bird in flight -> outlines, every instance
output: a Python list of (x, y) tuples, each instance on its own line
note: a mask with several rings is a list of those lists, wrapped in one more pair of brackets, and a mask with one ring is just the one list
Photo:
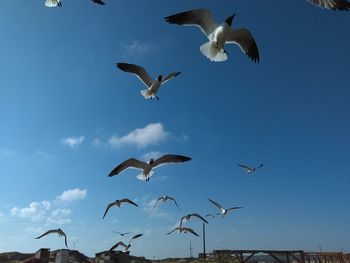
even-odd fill
[(309, 2), (319, 7), (320, 7), (332, 10), (349, 11), (350, 9), (350, 2), (349, 2), (346, 0), (308, 0), (308, 2)]
[(65, 233), (59, 228), (57, 229), (55, 229), (49, 230), (43, 234), (35, 238), (35, 239), (39, 239), (49, 234), (56, 233), (58, 233), (59, 236), (64, 236), (65, 240), (65, 245), (68, 249), (67, 242), (67, 238)]
[(111, 231), (114, 233), (120, 234), (120, 236), (124, 236), (131, 233), (132, 232), (124, 232), (124, 233), (116, 231)]
[(131, 241), (134, 239), (136, 239), (142, 236), (144, 234), (139, 234), (135, 235), (132, 237), (127, 245), (125, 243), (121, 241), (112, 246), (109, 251), (112, 251), (119, 246), (123, 246), (124, 247), (124, 251), (127, 251), (131, 246)]
[(138, 205), (129, 199), (128, 198), (124, 198), (124, 199), (114, 201), (114, 202), (108, 204), (108, 205), (104, 213), (103, 218), (104, 219), (107, 213), (112, 206), (122, 207), (121, 206), (122, 203), (127, 203), (131, 204), (135, 206), (139, 206)]
[(45, 5), (47, 7), (58, 7), (56, 6), (62, 7), (62, 4), (60, 0), (46, 0)]
[(201, 8), (199, 9), (195, 9), (165, 17), (166, 23), (190, 26), (196, 26), (200, 28), (209, 41), (199, 47), (202, 54), (212, 61), (219, 62), (227, 60), (227, 53), (223, 46), (226, 44), (237, 44), (246, 55), (254, 62), (259, 62), (259, 52), (255, 41), (249, 30), (242, 28), (233, 30), (231, 27), (235, 14), (229, 17), (221, 24), (217, 24), (212, 17), (210, 10)]
[(203, 218), (203, 217), (196, 213), (191, 213), (193, 214), (189, 214), (182, 217), (180, 221), (180, 228), (182, 228), (182, 224), (183, 220), (188, 221), (192, 218), (195, 217), (196, 217), (202, 220), (203, 222), (208, 223), (208, 221)]
[(251, 167), (246, 165), (239, 164), (237, 165), (245, 169), (246, 170), (246, 174), (249, 174), (256, 171), (256, 169), (263, 167), (263, 164), (258, 165), (260, 166), (255, 167)]
[(175, 199), (172, 197), (165, 195), (160, 197), (159, 197), (154, 205), (152, 210), (154, 210), (159, 201), (162, 200), (164, 202), (166, 202), (168, 200), (172, 200), (175, 204), (179, 210), (180, 210), (180, 209)]
[(207, 199), (217, 207), (220, 209), (220, 213), (218, 213), (218, 215), (222, 215), (224, 218), (225, 214), (226, 216), (228, 212), (232, 210), (244, 208), (242, 207), (233, 207), (226, 209), (221, 206), (221, 205), (214, 201), (210, 199)]
[(155, 98), (159, 100), (157, 93), (160, 87), (165, 83), (175, 77), (179, 75), (181, 72), (175, 72), (168, 74), (164, 79), (162, 75), (158, 75), (157, 79), (153, 80), (149, 75), (146, 70), (142, 67), (134, 64), (122, 63), (117, 63), (116, 66), (123, 71), (136, 75), (147, 88), (147, 89), (141, 91), (141, 94), (145, 97), (143, 98), (150, 99)]
[(106, 5), (105, 4), (102, 0), (92, 0), (94, 3), (102, 5)]
[[(215, 215), (213, 214), (206, 214), (205, 217), (210, 217), (215, 218)], [(220, 215), (220, 213), (215, 214), (218, 215)]]
[(185, 227), (176, 227), (176, 228), (167, 233), (167, 235), (168, 235), (174, 232), (175, 231), (179, 231), (180, 233), (184, 232), (182, 233), (190, 233), (194, 235), (199, 237), (199, 236), (193, 229)]
[(191, 158), (186, 156), (170, 154), (166, 154), (154, 160), (153, 158), (148, 161), (150, 162), (143, 162), (138, 160), (134, 158), (131, 158), (123, 162), (116, 167), (110, 172), (108, 176), (111, 177), (117, 175), (121, 172), (129, 168), (133, 168), (141, 170), (143, 172), (136, 177), (140, 180), (144, 180), (147, 182), (153, 174), (153, 173), (152, 169), (164, 164), (185, 162), (191, 160)]

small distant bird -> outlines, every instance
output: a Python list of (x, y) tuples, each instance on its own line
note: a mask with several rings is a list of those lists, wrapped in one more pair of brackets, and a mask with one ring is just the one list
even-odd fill
[(175, 231), (179, 231), (180, 233), (184, 232), (182, 233), (190, 233), (194, 235), (199, 237), (199, 236), (193, 229), (185, 227), (176, 227), (176, 228), (166, 234), (168, 235), (174, 232)]
[(226, 209), (224, 209), (221, 205), (214, 201), (210, 199), (207, 199), (220, 209), (220, 213), (218, 213), (218, 215), (222, 215), (224, 218), (225, 214), (226, 216), (228, 212), (232, 210), (239, 209), (244, 208), (242, 207), (233, 207)]
[(202, 54), (212, 61), (218, 62), (227, 60), (227, 53), (223, 46), (226, 44), (237, 44), (246, 55), (254, 62), (259, 62), (259, 52), (255, 41), (250, 31), (244, 28), (233, 30), (231, 27), (235, 14), (229, 17), (220, 25), (213, 20), (210, 10), (201, 8), (199, 9), (195, 9), (188, 11), (165, 17), (166, 23), (190, 26), (198, 26), (210, 41), (200, 46), (200, 50)]
[(154, 210), (154, 209), (160, 200), (163, 200), (161, 201), (166, 202), (168, 200), (172, 200), (175, 204), (179, 210), (180, 210), (180, 209), (175, 199), (172, 197), (165, 195), (160, 197), (159, 197), (154, 205), (152, 210)]
[(331, 10), (349, 11), (350, 9), (350, 2), (349, 2), (346, 0), (309, 0), (307, 1), (319, 7), (325, 8)]
[(124, 199), (114, 201), (114, 202), (108, 204), (108, 205), (104, 213), (103, 218), (104, 219), (109, 209), (113, 206), (121, 207), (122, 202), (123, 203), (127, 203), (131, 204), (135, 206), (139, 206), (138, 205), (129, 199), (128, 198), (124, 198)]
[(39, 239), (46, 235), (54, 233), (58, 233), (59, 237), (62, 236), (64, 236), (65, 240), (65, 245), (68, 249), (67, 242), (67, 237), (65, 233), (59, 228), (57, 229), (55, 229), (49, 230), (43, 234), (35, 238), (35, 239)]
[(149, 99), (155, 98), (159, 100), (157, 93), (161, 85), (165, 83), (175, 77), (179, 75), (181, 72), (175, 72), (171, 73), (164, 78), (160, 75), (154, 80), (150, 77), (146, 70), (142, 67), (134, 64), (122, 63), (117, 63), (116, 66), (120, 69), (126, 72), (134, 74), (140, 79), (147, 88), (146, 90), (142, 90), (141, 93), (144, 97), (144, 98)]
[(126, 232), (124, 233), (116, 231), (111, 231), (114, 233), (120, 234), (120, 236), (124, 236), (131, 233), (132, 232)]
[(105, 5), (105, 3), (101, 0), (92, 0), (93, 2), (101, 5)]
[(196, 217), (202, 220), (203, 222), (208, 223), (208, 221), (203, 218), (203, 217), (196, 213), (191, 213), (193, 214), (189, 214), (182, 217), (180, 221), (180, 228), (182, 228), (182, 224), (183, 220), (189, 221), (192, 217)]
[[(206, 214), (205, 217), (210, 217), (215, 218), (215, 215), (213, 214)], [(220, 213), (215, 214), (218, 215), (220, 215)]]
[(45, 5), (47, 7), (55, 7), (57, 6), (62, 7), (62, 4), (60, 0), (46, 0)]
[(143, 162), (138, 160), (134, 158), (131, 158), (123, 162), (116, 167), (110, 172), (108, 176), (111, 177), (115, 175), (117, 175), (121, 172), (129, 168), (133, 168), (142, 170), (142, 173), (137, 176), (138, 179), (141, 180), (149, 181), (149, 179), (153, 174), (153, 173), (152, 169), (164, 164), (171, 163), (176, 163), (185, 162), (191, 160), (191, 158), (186, 156), (170, 154), (167, 154), (162, 156), (155, 160), (153, 158), (148, 161), (150, 162)]
[(249, 174), (256, 171), (256, 169), (263, 167), (263, 164), (258, 165), (260, 166), (255, 167), (251, 167), (246, 165), (239, 164), (237, 165), (245, 169), (247, 174)]
[(124, 251), (127, 251), (131, 246), (131, 241), (134, 239), (136, 239), (142, 236), (144, 234), (138, 234), (134, 236), (130, 239), (130, 240), (127, 246), (124, 242), (121, 241), (112, 246), (109, 251), (112, 251), (119, 246), (123, 246), (124, 247)]

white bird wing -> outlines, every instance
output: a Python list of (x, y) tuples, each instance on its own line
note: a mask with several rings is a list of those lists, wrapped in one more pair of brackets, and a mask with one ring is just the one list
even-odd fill
[(170, 154), (166, 154), (157, 159), (153, 162), (153, 167), (155, 168), (163, 164), (170, 163), (174, 163), (185, 162), (191, 160), (192, 158), (186, 156)]
[(263, 167), (263, 164), (261, 164), (254, 169), (257, 169)]
[(154, 209), (160, 200), (165, 199), (163, 197), (159, 197), (153, 207), (152, 210), (154, 210)]
[(251, 60), (255, 62), (259, 62), (259, 51), (256, 43), (255, 40), (249, 30), (248, 30), (244, 28), (240, 28), (242, 29), (231, 30), (231, 32), (226, 41), (226, 43), (233, 43), (238, 45), (241, 49)]
[(101, 0), (92, 0), (93, 2), (101, 5), (105, 5), (105, 3)]
[(51, 7), (62, 6), (60, 2), (61, 1), (55, 0), (46, 0), (45, 5), (47, 7)]
[(130, 244), (133, 239), (136, 239), (144, 235), (142, 234), (139, 234), (135, 235), (130, 239), (129, 244)]
[(126, 169), (130, 168), (134, 168), (143, 170), (146, 166), (147, 164), (144, 162), (142, 162), (134, 158), (131, 158), (123, 162), (116, 167), (110, 172), (108, 176), (110, 177), (118, 174)]
[(193, 217), (193, 216), (198, 218), (202, 220), (203, 222), (208, 223), (208, 221), (206, 220), (201, 216), (197, 213), (190, 214), (191, 217)]
[(203, 33), (208, 37), (206, 38), (210, 38), (210, 35), (214, 32), (218, 25), (217, 24), (213, 19), (210, 10), (201, 8), (202, 9), (196, 9), (176, 14), (166, 17), (165, 18), (166, 22), (170, 23), (171, 24), (175, 24), (189, 26), (196, 26), (200, 28)]
[(180, 209), (176, 201), (173, 197), (167, 196), (167, 198), (173, 201), (179, 210), (180, 210)]
[(127, 198), (123, 198), (125, 199), (121, 199), (120, 202), (125, 202), (131, 204), (135, 206), (139, 206), (138, 205), (129, 199)]
[(226, 209), (226, 211), (234, 210), (244, 208), (242, 207), (233, 207)]
[(194, 235), (199, 237), (199, 236), (193, 229), (185, 227), (183, 227), (183, 231), (189, 232), (190, 233)]
[(56, 229), (52, 230), (49, 230), (44, 233), (41, 235), (35, 238), (35, 239), (39, 239), (49, 234), (56, 233), (58, 233), (58, 230)]
[(109, 203), (105, 210), (103, 217), (103, 219), (104, 219), (106, 215), (110, 208), (116, 204), (116, 202), (111, 202), (113, 203)]
[(222, 206), (216, 202), (210, 199), (207, 199), (211, 202), (221, 210), (222, 208)]
[(134, 64), (122, 63), (117, 63), (116, 66), (120, 69), (126, 72), (131, 73), (135, 75), (142, 81), (144, 85), (148, 88), (152, 85), (152, 79), (144, 68), (140, 66)]
[(112, 251), (119, 246), (123, 246), (125, 249), (126, 251), (128, 248), (128, 246), (123, 242), (121, 241), (117, 243), (111, 247), (109, 251)]
[(250, 167), (246, 165), (239, 164), (237, 165), (247, 170), (252, 170), (252, 167)]
[(179, 75), (181, 72), (175, 72), (168, 74), (163, 80), (162, 78), (161, 84), (163, 84), (175, 77)]
[(174, 232), (175, 231), (180, 230), (180, 227), (176, 227), (176, 228), (167, 233), (167, 235), (168, 235)]
[(350, 2), (349, 2), (346, 0), (309, 0), (307, 1), (317, 6), (328, 9), (335, 10), (347, 11), (350, 10)]

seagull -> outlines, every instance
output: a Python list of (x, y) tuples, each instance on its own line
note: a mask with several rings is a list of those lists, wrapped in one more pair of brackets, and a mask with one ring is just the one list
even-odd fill
[(141, 171), (143, 172), (136, 177), (140, 180), (144, 180), (147, 182), (153, 174), (153, 173), (152, 169), (164, 164), (170, 163), (174, 163), (185, 162), (191, 160), (191, 158), (186, 156), (170, 154), (166, 154), (156, 159), (151, 159), (146, 163), (138, 160), (134, 158), (131, 158), (123, 162), (116, 167), (110, 172), (108, 176), (111, 177), (115, 175), (117, 175), (128, 168), (133, 168), (143, 170)]
[(212, 61), (219, 62), (227, 60), (227, 53), (223, 46), (226, 44), (237, 44), (246, 55), (254, 62), (259, 62), (259, 52), (255, 41), (250, 31), (244, 28), (233, 30), (231, 27), (235, 14), (229, 17), (221, 24), (217, 24), (213, 19), (210, 10), (201, 8), (199, 9), (195, 9), (188, 11), (165, 17), (166, 23), (190, 26), (198, 26), (210, 41), (200, 46), (200, 50), (202, 54)]
[(62, 4), (60, 0), (46, 0), (45, 5), (47, 7), (58, 7), (56, 6), (62, 7)]
[(120, 236), (124, 236), (131, 233), (132, 232), (126, 232), (124, 233), (116, 231), (111, 231), (118, 234), (120, 234)]
[(246, 170), (246, 174), (249, 174), (256, 171), (256, 169), (263, 167), (263, 164), (258, 165), (260, 166), (255, 167), (251, 167), (246, 165), (239, 164), (237, 165), (245, 169)]
[(222, 215), (224, 218), (225, 214), (226, 216), (228, 212), (232, 210), (239, 209), (244, 208), (242, 207), (233, 207), (226, 209), (224, 209), (221, 205), (214, 201), (210, 199), (207, 199), (220, 209), (220, 213), (218, 213), (218, 215)]
[(350, 9), (350, 2), (349, 2), (346, 0), (308, 0), (310, 3), (315, 5), (319, 7), (325, 8), (331, 10), (349, 11)]
[[(206, 214), (205, 217), (210, 217), (215, 218), (215, 215), (213, 214)], [(218, 215), (220, 215), (220, 213), (215, 214)]]
[(194, 235), (199, 237), (199, 236), (193, 229), (185, 227), (176, 227), (176, 228), (166, 234), (168, 235), (174, 232), (175, 231), (179, 231), (180, 233), (184, 232), (185, 233), (190, 233)]
[(193, 214), (189, 214), (182, 217), (180, 223), (180, 228), (182, 228), (182, 221), (184, 220), (188, 221), (189, 220), (193, 217), (196, 217), (202, 220), (203, 222), (208, 223), (208, 221), (203, 218), (203, 217), (196, 213), (191, 213)]
[(134, 236), (130, 239), (130, 240), (127, 246), (124, 242), (121, 241), (112, 246), (109, 251), (111, 251), (118, 247), (118, 246), (122, 246), (124, 247), (124, 251), (127, 251), (131, 246), (131, 241), (134, 239), (136, 239), (142, 236), (144, 234), (138, 234)]
[(159, 201), (162, 200), (164, 202), (168, 200), (172, 200), (175, 204), (179, 210), (180, 210), (180, 209), (175, 199), (169, 196), (165, 195), (160, 197), (159, 197), (156, 202), (155, 205), (154, 205), (152, 210), (154, 210), (154, 209)]
[(93, 2), (101, 5), (105, 5), (105, 3), (101, 0), (92, 0)]
[(122, 202), (123, 203), (127, 203), (131, 204), (135, 206), (139, 206), (138, 205), (129, 199), (128, 198), (124, 198), (124, 199), (114, 201), (114, 202), (108, 204), (108, 205), (103, 216), (103, 220), (104, 219), (109, 209), (113, 206), (121, 207)]
[(155, 98), (159, 100), (157, 93), (161, 85), (165, 83), (175, 77), (179, 75), (181, 72), (175, 72), (168, 74), (164, 79), (162, 75), (158, 75), (157, 79), (153, 80), (149, 75), (146, 70), (142, 67), (134, 64), (122, 63), (117, 63), (116, 66), (123, 71), (134, 74), (140, 79), (147, 88), (147, 89), (141, 91), (141, 93), (144, 97), (146, 99), (151, 99)]
[(35, 238), (36, 239), (40, 239), (40, 238), (49, 234), (56, 233), (58, 233), (59, 236), (64, 236), (65, 240), (65, 245), (68, 249), (67, 242), (67, 238), (65, 233), (59, 228), (57, 229), (55, 229), (49, 230), (43, 234)]

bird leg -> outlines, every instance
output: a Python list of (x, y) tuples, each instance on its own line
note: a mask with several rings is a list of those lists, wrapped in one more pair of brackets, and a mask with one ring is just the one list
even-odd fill
[(158, 96), (154, 96), (158, 99), (156, 100), (160, 100)]

